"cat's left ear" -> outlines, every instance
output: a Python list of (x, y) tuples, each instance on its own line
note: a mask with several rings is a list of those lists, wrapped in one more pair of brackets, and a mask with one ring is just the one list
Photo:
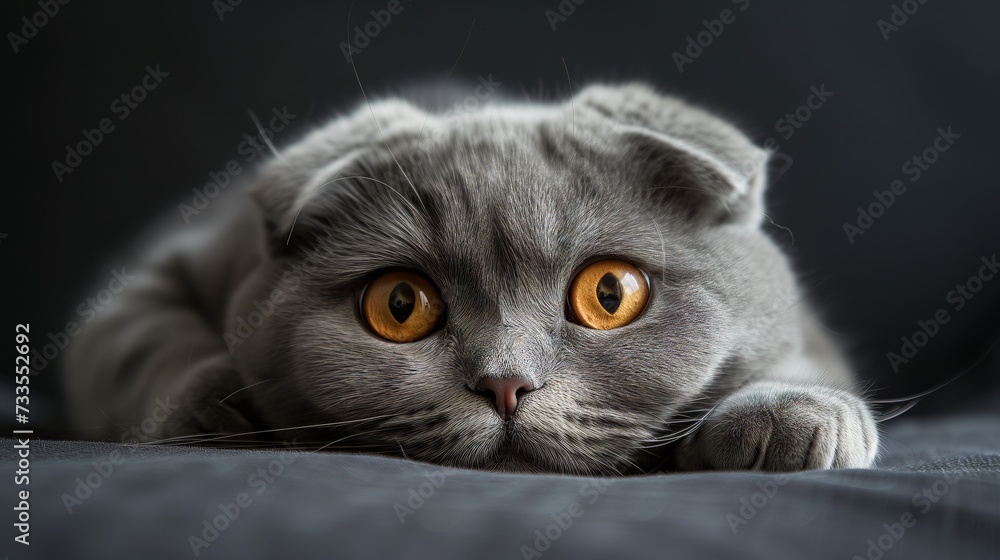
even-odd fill
[(678, 99), (661, 95), (646, 85), (630, 84), (623, 86), (590, 86), (580, 92), (573, 100), (575, 111), (588, 111), (605, 125), (601, 137), (610, 139), (605, 147), (615, 159), (621, 159), (630, 173), (636, 174), (639, 187), (645, 189), (653, 201), (667, 205), (696, 221), (704, 223), (737, 223), (758, 227), (763, 220), (763, 204), (769, 152), (758, 147), (741, 132), (724, 120)]

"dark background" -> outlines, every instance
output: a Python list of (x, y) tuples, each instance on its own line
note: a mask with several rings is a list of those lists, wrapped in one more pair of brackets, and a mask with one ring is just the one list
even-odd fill
[[(795, 233), (790, 250), (827, 323), (851, 352), (863, 379), (872, 380), (882, 398), (918, 392), (973, 364), (1000, 335), (1000, 277), (991, 281), (962, 309), (954, 312), (945, 295), (978, 271), (980, 258), (1000, 250), (1000, 196), (996, 174), (1000, 43), (995, 39), (1000, 3), (928, 0), (885, 40), (876, 22), (891, 19), (894, 2), (863, 0), (832, 2), (789, 1), (583, 2), (552, 29), (545, 12), (559, 10), (560, 1), (451, 3), (401, 0), (402, 9), (354, 59), (368, 95), (404, 92), (421, 83), (452, 78), (466, 84), (470, 95), (479, 75), (502, 83), (497, 94), (513, 98), (552, 99), (590, 82), (641, 79), (729, 116), (760, 143), (774, 136), (789, 167), (768, 195), (770, 217)], [(131, 255), (155, 222), (183, 227), (177, 207), (237, 154), (242, 134), (255, 132), (247, 110), (263, 116), (284, 105), (298, 117), (275, 140), (279, 147), (361, 100), (358, 82), (339, 45), (388, 0), (357, 0), (348, 23), (349, 2), (243, 2), (220, 17), (210, 0), (196, 2), (90, 3), (71, 1), (16, 52), (6, 43), (5, 180), (0, 216), (4, 330), (29, 321), (38, 347), (75, 315), (76, 306), (108, 283), (110, 269), (131, 263)], [(968, 375), (918, 406), (912, 413), (967, 409), (991, 387), (997, 388), (1000, 348)], [(32, 380), (33, 424), (60, 433), (58, 359)], [(895, 373), (885, 356), (943, 306), (952, 320)], [(107, 116), (117, 127), (60, 183), (50, 164)], [(897, 178), (908, 188), (866, 233), (849, 242), (842, 227)], [(110, 108), (113, 100), (140, 83), (146, 65), (158, 65), (170, 75), (122, 122)], [(962, 137), (914, 183), (901, 171), (904, 162), (932, 145), (938, 127), (950, 127)], [(680, 73), (671, 56), (728, 8), (736, 18)], [(778, 120), (807, 101), (812, 85), (835, 93), (788, 140), (775, 128)], [(36, 2), (5, 2), (3, 32), (21, 33), (22, 19), (41, 10)], [(13, 402), (10, 378), (4, 377), (3, 403)], [(774, 228), (776, 238), (790, 246), (788, 234)]]

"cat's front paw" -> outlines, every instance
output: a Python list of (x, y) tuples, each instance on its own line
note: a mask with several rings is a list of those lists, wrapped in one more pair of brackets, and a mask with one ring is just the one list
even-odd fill
[(695, 433), (685, 439), (678, 451), (678, 466), (683, 470), (742, 470), (787, 471), (834, 468), (866, 468), (873, 463), (877, 452), (878, 432), (872, 415), (864, 401), (849, 392), (828, 387), (795, 385), (781, 382), (755, 382), (740, 389), (725, 398)]
[(156, 436), (162, 440), (170, 440), (176, 443), (192, 444), (207, 443), (216, 446), (238, 445), (252, 439), (252, 427), (241, 411), (245, 404), (242, 391), (248, 386), (224, 356), (207, 360), (190, 373), (184, 388), (177, 399), (178, 406), (168, 419), (160, 424)]

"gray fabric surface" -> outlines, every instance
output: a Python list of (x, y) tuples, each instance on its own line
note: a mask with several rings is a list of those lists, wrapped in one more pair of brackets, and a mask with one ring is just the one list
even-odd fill
[[(744, 473), (694, 473), (597, 481), (574, 477), (514, 475), (444, 469), (403, 460), (343, 454), (115, 445), (103, 443), (31, 440), (31, 548), (12, 543), (11, 558), (195, 558), (189, 536), (202, 537), (203, 522), (222, 514), (218, 504), (236, 503), (241, 492), (251, 500), (206, 548), (200, 548), (198, 558), (538, 558), (522, 546), (535, 548), (543, 558), (963, 558), (1000, 558), (1000, 416), (979, 416), (893, 420), (887, 427), (882, 460), (874, 470), (804, 472), (780, 476)], [(64, 501), (89, 476), (102, 483), (68, 513)], [(537, 530), (555, 535), (553, 514), (569, 526), (543, 551), (536, 547)], [(117, 451), (124, 459), (106, 479), (92, 472)], [(412, 491), (426, 496), (401, 523), (397, 504), (406, 507)], [(248, 478), (261, 468), (277, 471), (282, 473), (268, 481)], [(4, 453), (5, 473), (16, 469), (10, 453)], [(279, 458), (294, 457), (286, 466)]]

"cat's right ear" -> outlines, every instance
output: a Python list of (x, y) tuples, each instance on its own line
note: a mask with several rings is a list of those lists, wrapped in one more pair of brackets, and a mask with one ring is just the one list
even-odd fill
[(308, 134), (288, 148), (282, 150), (262, 168), (249, 193), (261, 211), (272, 248), (277, 252), (285, 252), (293, 226), (297, 235), (309, 221), (312, 211), (318, 210), (310, 204), (322, 190), (346, 187), (346, 183), (338, 183), (336, 179), (350, 176), (357, 171), (366, 153), (383, 149), (396, 138), (410, 134), (419, 129), (427, 114), (406, 101), (391, 99), (370, 104), (364, 103), (351, 113), (335, 119), (328, 124)]

